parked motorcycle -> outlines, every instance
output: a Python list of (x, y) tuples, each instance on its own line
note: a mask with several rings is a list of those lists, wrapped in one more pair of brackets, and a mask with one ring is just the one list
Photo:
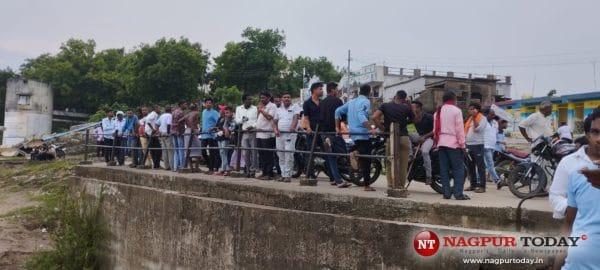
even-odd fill
[[(346, 156), (339, 156), (337, 159), (339, 173), (344, 180), (359, 186), (364, 186), (365, 184), (360, 170), (354, 170), (351, 166), (350, 158)], [(293, 178), (298, 178), (304, 173), (307, 167), (306, 159), (309, 155), (300, 153), (294, 153), (294, 167), (292, 175)], [(329, 177), (329, 172), (326, 165), (324, 156), (320, 155), (313, 155), (313, 170), (316, 178), (321, 172)], [(370, 181), (369, 185), (376, 181), (382, 170), (382, 165), (380, 160), (376, 159), (372, 159)], [(380, 136), (370, 139), (373, 146), (372, 154), (381, 153), (383, 147), (384, 147), (385, 142)], [(306, 145), (308, 142), (306, 134), (299, 134), (296, 143), (296, 149), (301, 150), (307, 149)], [(344, 145), (346, 151), (349, 152), (354, 151), (353, 146), (346, 143), (340, 138), (341, 141), (336, 143)], [(315, 152), (323, 152), (321, 148), (317, 145), (315, 148)]]
[(496, 151), (495, 154), (494, 164), (496, 164), (495, 169), (498, 174), (503, 182), (505, 186), (510, 173), (515, 167), (518, 164), (530, 161), (529, 160), (529, 154), (525, 152), (515, 149), (507, 148), (503, 151)]
[[(423, 161), (422, 152), (419, 144), (414, 153), (416, 153), (414, 158), (409, 161), (408, 172), (408, 176), (407, 178), (408, 182), (406, 187), (408, 187), (412, 181), (420, 182), (426, 184), (426, 180), (427, 180), (425, 168), (423, 165)], [(432, 180), (430, 185), (433, 190), (440, 194), (443, 194), (442, 185), (440, 174), (439, 163), (438, 149), (437, 148), (430, 150), (430, 154), (432, 169)], [(454, 179), (450, 170), (450, 187), (452, 191), (454, 184)], [(467, 169), (466, 164), (464, 164), (465, 176), (465, 181), (467, 181)]]
[(547, 175), (553, 177), (555, 169), (560, 161), (563, 157), (576, 151), (576, 145), (563, 140), (552, 140), (552, 138), (540, 136), (534, 140), (534, 146), (532, 150), (532, 156), (531, 160), (517, 164), (513, 170), (509, 173), (508, 184), (511, 192), (516, 196), (520, 198), (524, 198), (536, 194), (542, 193), (545, 189), (548, 182)]

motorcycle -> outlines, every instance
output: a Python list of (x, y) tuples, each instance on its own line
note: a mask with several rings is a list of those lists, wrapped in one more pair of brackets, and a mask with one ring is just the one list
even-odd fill
[[(355, 170), (352, 168), (350, 160), (348, 156), (338, 156), (337, 159), (338, 168), (340, 175), (344, 180), (352, 183), (358, 186), (364, 186), (365, 184), (360, 170)], [(304, 173), (307, 167), (306, 157), (308, 159), (308, 154), (298, 153), (294, 153), (294, 167), (292, 175), (293, 178), (298, 178)], [(313, 170), (316, 178), (322, 172), (329, 177), (330, 176), (325, 161), (325, 157), (321, 155), (313, 155)], [(372, 158), (370, 180), (369, 185), (376, 181), (382, 170), (382, 161)], [(372, 154), (385, 153), (385, 140), (379, 136), (371, 139), (372, 147)], [(301, 150), (307, 149), (308, 138), (306, 134), (299, 134), (296, 143), (296, 149)], [(336, 137), (341, 141), (333, 142), (331, 144), (343, 145), (343, 150), (339, 148), (337, 152), (342, 152), (346, 151), (346, 153), (353, 151), (353, 145), (342, 141), (341, 137)], [(315, 152), (323, 152), (323, 149), (319, 145), (315, 145)]]
[[(427, 180), (425, 168), (423, 165), (423, 158), (421, 149), (419, 144), (413, 153), (416, 153), (414, 158), (409, 161), (407, 182), (406, 189), (412, 181), (420, 182), (426, 184), (426, 180)], [(432, 177), (430, 187), (438, 193), (443, 195), (442, 184), (440, 174), (438, 149), (433, 147), (430, 153), (431, 164), (432, 170)], [(450, 173), (450, 189), (452, 190), (454, 185), (454, 181), (451, 170)], [(466, 182), (467, 176), (467, 169), (466, 164), (463, 163), (464, 173)]]
[(558, 164), (562, 158), (578, 150), (575, 145), (566, 141), (558, 139), (554, 140), (549, 137), (540, 136), (534, 140), (534, 146), (532, 150), (532, 156), (531, 160), (517, 164), (513, 170), (509, 173), (508, 180), (508, 184), (511, 192), (519, 198), (523, 198), (544, 192), (548, 182), (547, 175), (553, 178), (554, 172)]
[(502, 151), (496, 151), (495, 154), (494, 164), (496, 164), (495, 169), (498, 174), (503, 182), (503, 185), (506, 185), (506, 182), (510, 173), (514, 168), (518, 164), (530, 161), (529, 160), (529, 154), (525, 152), (515, 149), (511, 148), (507, 148)]

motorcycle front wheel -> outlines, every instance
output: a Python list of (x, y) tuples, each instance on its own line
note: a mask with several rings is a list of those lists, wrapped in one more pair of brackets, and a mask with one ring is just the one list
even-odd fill
[(360, 171), (356, 171), (350, 170), (350, 172), (348, 173), (342, 173), (341, 175), (344, 180), (349, 181), (353, 183), (358, 186), (365, 186), (365, 184), (370, 185), (376, 181), (381, 174), (382, 168), (382, 167), (381, 163), (377, 160), (372, 160), (370, 168), (370, 181), (366, 184), (363, 177), (362, 178), (362, 173)]
[(516, 196), (520, 198), (524, 198), (529, 196), (543, 192), (547, 184), (547, 181), (545, 173), (542, 167), (537, 164), (533, 163), (523, 163), (515, 166), (513, 170), (509, 173), (508, 180), (508, 185), (511, 192)]

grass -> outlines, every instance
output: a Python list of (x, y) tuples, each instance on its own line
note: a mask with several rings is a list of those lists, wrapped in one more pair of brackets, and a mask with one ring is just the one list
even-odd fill
[(39, 206), (24, 207), (3, 216), (18, 219), (28, 230), (44, 228), (50, 233), (54, 249), (40, 251), (31, 256), (25, 264), (26, 269), (100, 269), (104, 247), (108, 234), (108, 229), (102, 218), (102, 198), (91, 199), (82, 192), (74, 195), (69, 188), (64, 180), (70, 175), (75, 164), (68, 161), (58, 160), (51, 162), (30, 162), (20, 165), (3, 166), (0, 172), (0, 186), (11, 192), (30, 191), (31, 200), (40, 202)]

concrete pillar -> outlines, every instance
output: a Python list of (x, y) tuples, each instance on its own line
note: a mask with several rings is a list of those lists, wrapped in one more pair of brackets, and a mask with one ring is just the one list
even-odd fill
[(505, 76), (505, 81), (507, 84), (511, 84), (511, 76)]
[(403, 72), (404, 68), (400, 68), (400, 75), (403, 75)]
[(386, 155), (391, 155), (391, 164), (388, 163), (390, 170), (386, 173), (390, 176), (387, 177), (388, 181), (388, 196), (393, 197), (407, 197), (408, 193), (406, 187), (407, 178), (409, 173), (408, 170), (408, 156), (410, 144), (409, 136), (400, 136), (400, 128), (399, 123), (392, 123), (390, 130), (390, 141), (386, 148)]
[(383, 70), (384, 75), (388, 75), (389, 73), (389, 67), (385, 66), (384, 65)]
[(420, 77), (421, 75), (421, 70), (419, 69), (413, 69), (413, 75), (417, 77)]

